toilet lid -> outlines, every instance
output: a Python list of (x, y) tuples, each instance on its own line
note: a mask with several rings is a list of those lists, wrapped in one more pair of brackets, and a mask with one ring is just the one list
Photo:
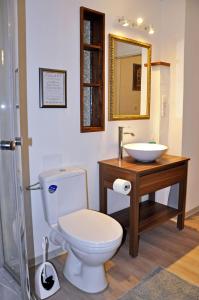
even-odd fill
[(78, 211), (77, 211), (61, 217), (58, 220), (58, 225), (61, 232), (65, 234), (72, 242), (76, 241), (79, 245), (81, 244), (90, 248), (101, 248), (114, 247), (114, 245), (118, 245), (121, 241), (123, 231), (121, 225), (115, 220), (109, 216), (99, 212), (93, 210), (83, 209)]

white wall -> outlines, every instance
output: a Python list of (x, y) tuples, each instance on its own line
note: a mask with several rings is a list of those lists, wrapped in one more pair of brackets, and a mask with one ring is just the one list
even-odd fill
[(199, 0), (187, 0), (186, 3), (186, 19), (185, 42), (185, 59), (184, 82), (184, 101), (183, 124), (182, 151), (184, 155), (190, 157), (188, 179), (187, 204), (187, 209), (190, 210), (199, 205), (198, 197), (199, 193), (199, 185), (198, 183), (199, 173), (199, 104), (198, 93), (199, 95), (199, 61), (198, 57), (199, 41), (199, 37), (197, 33), (197, 28), (199, 28)]
[[(33, 139), (33, 144), (30, 148), (30, 161), (31, 183), (38, 181), (38, 174), (44, 170), (55, 167), (73, 165), (85, 167), (88, 171), (89, 207), (99, 209), (98, 184), (98, 168), (97, 161), (118, 156), (118, 148), (117, 142), (118, 134), (118, 126), (131, 126), (136, 136), (133, 141), (145, 141), (153, 139), (158, 141), (162, 130), (168, 142), (170, 154), (183, 154), (191, 157), (188, 180), (187, 210), (189, 210), (198, 205), (197, 200), (198, 191), (197, 184), (197, 174), (199, 142), (198, 135), (198, 125), (199, 105), (197, 99), (199, 81), (198, 74), (198, 52), (199, 41), (195, 31), (199, 24), (197, 17), (199, 10), (198, 0), (125, 0), (118, 2), (111, 0), (78, 0), (26, 0), (27, 25), (27, 57), (28, 103), (29, 135)], [(169, 91), (167, 95), (169, 109), (166, 118), (167, 126), (163, 126), (160, 116), (160, 103), (162, 91), (160, 72), (152, 68), (151, 119), (147, 120), (108, 122), (108, 32), (152, 43), (152, 61), (161, 60), (171, 62), (170, 72), (167, 72)], [(90, 133), (80, 133), (80, 127), (79, 58), (79, 6), (84, 6), (105, 12), (106, 16), (106, 79), (105, 92), (106, 114), (106, 132)], [(62, 69), (67, 70), (67, 95), (68, 109), (39, 109), (39, 84), (38, 71), (39, 67)], [(36, 191), (31, 193), (35, 250), (35, 256), (41, 255), (41, 242), (42, 236), (48, 234), (49, 228), (44, 219), (42, 202), (40, 192)], [(123, 28), (118, 25), (117, 20), (122, 15), (132, 20), (141, 15), (148, 24), (152, 23), (155, 28), (155, 35), (151, 36), (133, 29)], [(114, 211), (128, 205), (128, 199), (109, 192), (109, 211)], [(163, 194), (159, 192), (158, 197), (168, 197), (168, 190)]]
[(172, 154), (181, 155), (182, 147), (182, 134), (183, 112), (183, 88), (184, 66), (184, 45), (185, 23), (185, 0), (176, 0), (172, 1), (168, 0), (163, 0), (161, 4), (161, 32), (160, 36), (161, 52), (160, 56), (161, 60), (169, 62), (171, 64), (170, 69), (170, 93), (168, 101), (169, 113), (168, 141), (169, 153)]
[[(185, 21), (185, 0), (176, 0), (172, 1), (168, 0), (161, 0), (160, 13), (159, 46), (160, 55), (158, 61), (165, 61), (170, 63), (170, 68), (164, 66), (160, 67), (156, 66), (152, 68), (152, 98), (153, 100), (151, 108), (151, 113), (153, 116), (153, 120), (151, 130), (151, 140), (168, 145), (168, 153), (176, 155), (181, 155), (182, 147), (182, 134), (183, 112), (183, 87), (184, 65), (184, 43)], [(169, 203), (174, 206), (176, 202), (176, 196), (170, 193), (170, 188), (166, 188), (156, 193), (156, 201), (165, 204)], [(165, 95), (166, 104), (165, 115), (161, 116), (162, 95)], [(154, 30), (157, 34), (157, 29)]]
[[(153, 127), (153, 114), (150, 120), (141, 120), (121, 122), (108, 122), (108, 80), (108, 32), (152, 43), (153, 60), (159, 59), (159, 46), (160, 22), (159, 18), (160, 0), (125, 0), (117, 2), (113, 0), (89, 0), (85, 1), (71, 0), (26, 0), (27, 60), (28, 102), (29, 135), (34, 142), (30, 148), (30, 169), (31, 183), (37, 182), (39, 173), (47, 169), (60, 166), (75, 165), (84, 167), (88, 170), (89, 208), (99, 209), (98, 186), (98, 166), (97, 161), (118, 156), (118, 147), (117, 143), (118, 133), (118, 126), (131, 126), (136, 136), (134, 140), (145, 141), (149, 140), (151, 136), (150, 127)], [(105, 99), (106, 105), (106, 132), (90, 133), (80, 133), (80, 122), (79, 118), (80, 112), (79, 71), (79, 9), (81, 5), (104, 12), (106, 16), (106, 84), (105, 89), (106, 95)], [(39, 109), (39, 84), (38, 67), (61, 69), (67, 70), (67, 95), (68, 109)], [(36, 257), (41, 254), (41, 244), (42, 236), (48, 234), (49, 228), (44, 218), (41, 196), (39, 190), (31, 193), (32, 201), (33, 227)], [(152, 22), (157, 31), (156, 35), (149, 38), (147, 34), (134, 30), (120, 27), (117, 23), (117, 19), (122, 16), (132, 19), (142, 15), (148, 24)], [(109, 205), (111, 212), (128, 204), (127, 200), (120, 197), (110, 199)]]

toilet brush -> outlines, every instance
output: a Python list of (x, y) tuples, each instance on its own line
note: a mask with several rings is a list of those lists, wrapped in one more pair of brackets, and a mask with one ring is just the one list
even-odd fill
[(38, 268), (36, 271), (35, 276), (35, 291), (37, 295), (40, 299), (44, 299), (52, 295), (58, 291), (60, 287), (59, 282), (56, 271), (54, 267), (51, 263), (46, 260), (47, 247), (48, 243), (48, 238), (44, 237), (42, 242), (43, 256), (43, 262)]

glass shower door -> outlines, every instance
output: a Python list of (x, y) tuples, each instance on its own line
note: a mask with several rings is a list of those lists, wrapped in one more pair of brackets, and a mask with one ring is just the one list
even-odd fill
[(20, 139), (18, 138), (20, 135), (19, 109), (20, 109), (18, 98), (18, 73), (17, 30), (18, 26), (17, 21), (17, 1), (13, 0), (0, 0), (0, 175), (0, 211), (1, 233), (1, 247), (0, 252), (2, 253), (3, 265), (17, 281), (21, 288), (21, 298), (25, 300), (30, 299), (29, 290), (29, 283), (27, 259), (26, 248), (25, 227), (23, 201), (21, 157)]

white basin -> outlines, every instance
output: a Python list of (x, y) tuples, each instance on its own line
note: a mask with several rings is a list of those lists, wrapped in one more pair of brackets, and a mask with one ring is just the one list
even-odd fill
[(127, 144), (123, 146), (123, 147), (130, 156), (139, 161), (144, 162), (150, 162), (155, 160), (160, 157), (165, 153), (168, 148), (167, 146), (159, 144), (145, 143), (130, 143), (132, 144)]

